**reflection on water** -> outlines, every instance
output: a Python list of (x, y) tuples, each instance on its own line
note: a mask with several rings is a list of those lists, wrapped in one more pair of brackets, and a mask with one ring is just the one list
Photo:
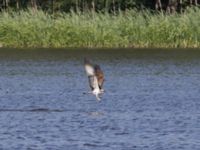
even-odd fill
[[(178, 150), (198, 150), (200, 146), (199, 140), (200, 138), (200, 100), (199, 102), (200, 92), (199, 88), (200, 82), (200, 50), (121, 50), (50, 50), (46, 49), (40, 50), (24, 50), (0, 49), (0, 56), (0, 149), (34, 149), (49, 150), (62, 149), (75, 150), (79, 149), (84, 150), (93, 149), (106, 150), (119, 149), (130, 150), (128, 149), (147, 150), (169, 149)], [(102, 101), (97, 102), (95, 97), (90, 94), (82, 94), (89, 90), (87, 78), (84, 71), (83, 62), (84, 57), (90, 58), (95, 62), (100, 64), (105, 73), (106, 78), (105, 87), (106, 92), (103, 96)]]

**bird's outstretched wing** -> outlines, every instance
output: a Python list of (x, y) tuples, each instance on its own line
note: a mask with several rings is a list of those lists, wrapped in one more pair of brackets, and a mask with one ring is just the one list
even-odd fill
[(104, 76), (104, 74), (99, 65), (95, 65), (94, 68), (96, 78), (97, 76), (98, 84), (100, 89), (103, 90)]
[(84, 59), (84, 64), (86, 73), (88, 77), (90, 76), (94, 76), (95, 75), (95, 71), (93, 65), (88, 61), (90, 60)]
[(88, 61), (90, 60), (84, 59), (84, 64), (86, 73), (89, 81), (89, 85), (92, 91), (98, 86), (98, 82), (96, 76), (95, 75), (95, 71), (93, 65)]

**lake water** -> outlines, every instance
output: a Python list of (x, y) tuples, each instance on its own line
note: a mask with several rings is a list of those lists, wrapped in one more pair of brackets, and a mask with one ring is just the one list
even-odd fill
[[(142, 50), (65, 50), (61, 49), (53, 50), (44, 49), (40, 50), (35, 50), (31, 49), (27, 50), (0, 49), (0, 150), (21, 150), (25, 149), (34, 150), (141, 150), (200, 150), (200, 50), (154, 50), (150, 49)], [(90, 94), (82, 94), (89, 91), (88, 81), (83, 66), (83, 57), (88, 57), (94, 62), (100, 65), (104, 71), (106, 80), (104, 88), (106, 91), (102, 97), (102, 101), (98, 102), (94, 96)]]

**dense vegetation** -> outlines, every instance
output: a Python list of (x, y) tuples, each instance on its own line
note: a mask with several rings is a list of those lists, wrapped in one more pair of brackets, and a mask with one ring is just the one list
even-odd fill
[(129, 11), (125, 14), (122, 12), (117, 15), (112, 15), (108, 13), (74, 13), (72, 12), (67, 14), (63, 13), (57, 14), (58, 15), (55, 19), (52, 16), (41, 11), (33, 12), (32, 10), (28, 11), (22, 11), (18, 13), (7, 13), (5, 12), (0, 14), (0, 41), (4, 46), (15, 47), (200, 47), (200, 30), (199, 26), (200, 22), (200, 9), (192, 9), (180, 14), (166, 15), (162, 13), (152, 15), (149, 11), (138, 12), (133, 10)]
[[(0, 46), (17, 47), (200, 47), (200, 10), (198, 7), (190, 8), (185, 6), (192, 5), (197, 5), (197, 0), (172, 0), (164, 1), (157, 0), (153, 1), (143, 0), (0, 0), (0, 6), (1, 10), (0, 15)], [(150, 9), (144, 9), (145, 7)]]
[(165, 10), (170, 11), (174, 11), (178, 10), (179, 11), (187, 6), (192, 5), (198, 5), (199, 2), (200, 4), (200, 0), (0, 0), (0, 10), (4, 10), (15, 9), (15, 10), (24, 9), (31, 7), (34, 9), (41, 9), (49, 12), (53, 12), (60, 11), (69, 12), (72, 10), (76, 12), (77, 11), (86, 11), (90, 10), (98, 12), (116, 12), (119, 10), (124, 10), (136, 8), (141, 9), (145, 8)]

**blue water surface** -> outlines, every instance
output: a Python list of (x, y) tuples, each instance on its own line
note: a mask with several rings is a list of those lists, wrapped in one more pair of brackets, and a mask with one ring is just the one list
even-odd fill
[[(164, 50), (160, 49), (154, 50), (150, 49), (142, 50), (121, 50), (117, 49), (111, 50), (89, 50), (85, 49), (81, 50), (47, 49), (32, 49), (28, 50), (18, 49), (0, 49), (0, 150), (76, 150), (182, 150), (200, 150), (200, 50)], [(89, 91), (88, 81), (83, 68), (83, 57), (89, 58), (95, 63), (99, 64), (102, 68), (105, 74), (105, 82), (104, 86), (105, 92), (102, 97), (102, 101), (98, 102), (94, 96), (90, 94), (83, 94)]]

